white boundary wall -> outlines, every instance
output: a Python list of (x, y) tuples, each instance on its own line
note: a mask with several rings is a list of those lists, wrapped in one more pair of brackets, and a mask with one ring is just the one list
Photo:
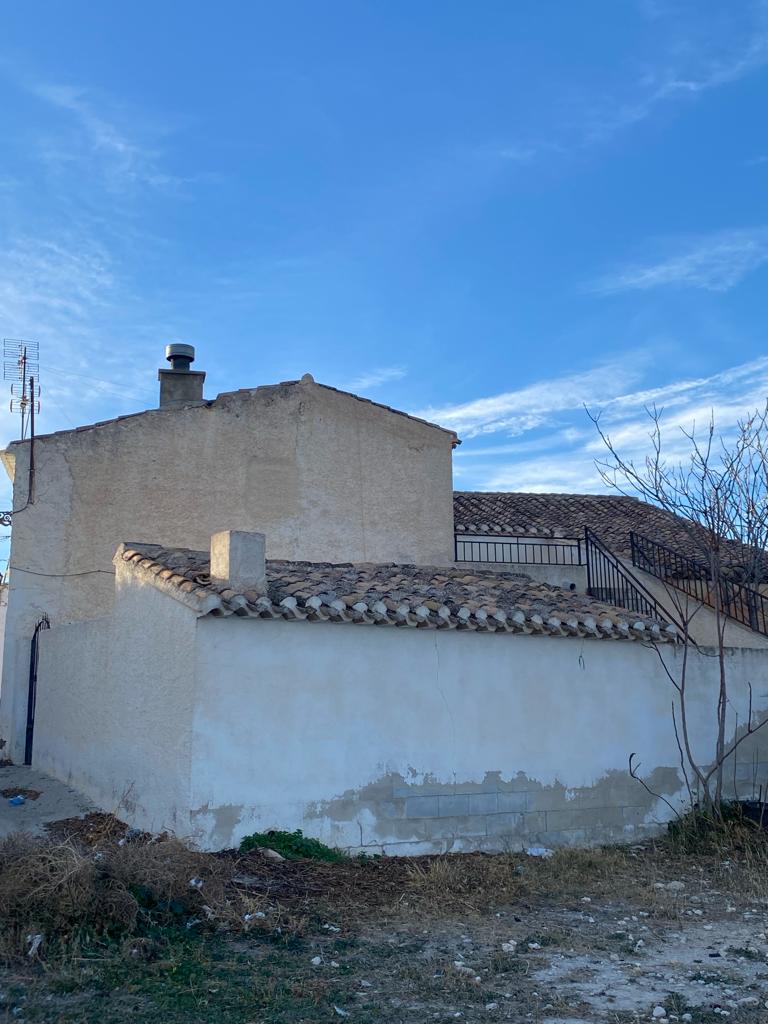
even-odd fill
[[(654, 651), (637, 642), (498, 635), (389, 627), (204, 617), (126, 574), (111, 619), (74, 624), (45, 631), (42, 641), (34, 763), (140, 827), (189, 835), (208, 848), (228, 847), (253, 830), (300, 828), (336, 846), (403, 852), (591, 842), (636, 837), (669, 817), (671, 810), (627, 776), (628, 755), (636, 751), (650, 788), (677, 806), (685, 797), (670, 711), (673, 692)], [(713, 656), (691, 655), (689, 718), (695, 749), (704, 761), (714, 746), (717, 663)], [(734, 648), (728, 652), (733, 728), (746, 722), (749, 682), (753, 683), (755, 716), (768, 710), (767, 653)], [(742, 745), (735, 771), (741, 797), (768, 777), (768, 757), (751, 738)], [(673, 672), (679, 667), (681, 652), (669, 644), (662, 651)]]

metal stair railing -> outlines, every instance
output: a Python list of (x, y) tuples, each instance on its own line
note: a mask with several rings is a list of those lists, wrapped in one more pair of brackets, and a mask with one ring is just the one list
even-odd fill
[(708, 566), (644, 536), (631, 531), (630, 538), (633, 565), (688, 595), (701, 604), (714, 609), (717, 605), (716, 597), (719, 593), (720, 610), (724, 615), (761, 634), (768, 635), (768, 598), (752, 587), (733, 581), (722, 575), (714, 582)]
[(630, 610), (649, 618), (665, 622), (676, 623), (675, 618), (667, 612), (646, 587), (629, 571), (592, 530), (587, 527), (585, 531), (585, 558), (587, 573), (587, 593), (599, 601)]

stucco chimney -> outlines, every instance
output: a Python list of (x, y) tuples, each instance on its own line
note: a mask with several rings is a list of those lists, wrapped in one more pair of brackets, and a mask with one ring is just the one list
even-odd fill
[(212, 581), (219, 584), (224, 584), (236, 592), (255, 591), (258, 595), (266, 594), (265, 535), (261, 533), (240, 531), (224, 531), (212, 535), (210, 550), (210, 573)]
[(160, 408), (172, 408), (203, 400), (203, 384), (206, 372), (190, 370), (190, 365), (196, 356), (194, 346), (182, 344), (171, 344), (166, 346), (166, 358), (171, 365), (171, 369), (161, 369), (157, 372), (160, 383)]

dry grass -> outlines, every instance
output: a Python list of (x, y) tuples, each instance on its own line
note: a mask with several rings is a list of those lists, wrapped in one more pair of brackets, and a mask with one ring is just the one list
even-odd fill
[(248, 930), (250, 919), (268, 924), (274, 915), (259, 917), (263, 899), (231, 884), (231, 866), (224, 861), (192, 850), (176, 839), (164, 839), (155, 843), (115, 844), (99, 850), (82, 847), (71, 840), (43, 840), (17, 834), (0, 843), (0, 905), (4, 909), (0, 923), (0, 950), (6, 957), (28, 953), (31, 946), (30, 936), (42, 935), (45, 939), (34, 955), (66, 951), (99, 938), (116, 939), (138, 935), (156, 923), (202, 928), (213, 924), (228, 929)]
[(512, 902), (525, 890), (521, 870), (521, 857), (500, 854), (495, 856), (481, 855), (455, 855), (417, 861), (406, 866), (406, 877), (409, 890), (416, 899), (434, 906), (447, 905), (478, 911), (491, 903)]

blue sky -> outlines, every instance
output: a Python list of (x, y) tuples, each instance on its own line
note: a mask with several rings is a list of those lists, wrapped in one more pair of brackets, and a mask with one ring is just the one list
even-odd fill
[[(768, 395), (767, 303), (768, 279), (768, 2), (660, 0), (386, 0), (110, 4), (40, 1), (4, 6), (0, 70), (0, 336), (36, 339), (41, 347), (42, 432), (155, 405), (163, 346), (172, 340), (195, 344), (208, 393), (295, 378), (304, 373), (454, 427), (465, 440), (455, 458), (456, 487), (471, 489), (602, 490), (593, 462), (601, 450), (582, 406), (602, 408), (612, 434), (628, 454), (646, 448), (645, 403), (659, 401), (670, 428), (715, 414), (724, 427)], [(4, 412), (0, 429), (10, 441), (17, 424)]]

